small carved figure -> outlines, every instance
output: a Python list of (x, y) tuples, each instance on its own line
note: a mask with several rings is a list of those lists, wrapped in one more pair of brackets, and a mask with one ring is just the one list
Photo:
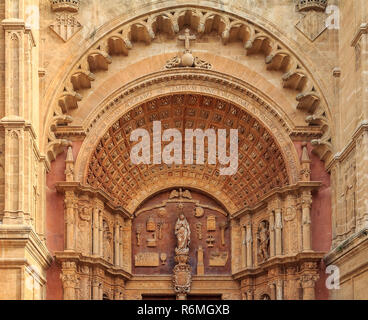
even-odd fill
[(158, 213), (159, 217), (164, 218), (167, 216), (167, 212), (165, 208), (159, 208)]
[(104, 219), (103, 224), (103, 228), (104, 232), (103, 233), (104, 247), (103, 254), (104, 252), (104, 257), (107, 261), (111, 262), (112, 258), (112, 250), (111, 246), (112, 234), (106, 221)]
[(257, 234), (258, 252), (259, 262), (263, 262), (267, 260), (269, 258), (270, 252), (270, 242), (269, 225), (268, 221), (262, 221), (259, 226)]
[(202, 240), (202, 224), (203, 223), (200, 222), (196, 223), (196, 230), (197, 236), (199, 240)]
[(190, 241), (190, 237), (191, 233), (189, 224), (184, 214), (181, 212), (175, 226), (175, 234), (177, 238), (177, 244), (176, 253), (187, 253), (189, 250)]
[(147, 231), (150, 232), (155, 232), (156, 230), (156, 224), (153, 218), (151, 217), (153, 216), (150, 216), (147, 221), (146, 228)]
[(164, 222), (160, 221), (157, 223), (158, 235), (158, 239), (161, 240), (162, 240), (162, 231), (164, 224)]
[(140, 246), (141, 244), (141, 225), (137, 225), (136, 232), (137, 246)]
[(90, 244), (90, 219), (91, 221), (90, 211), (88, 207), (84, 206), (83, 207), (79, 209), (79, 216), (78, 231), (78, 235), (77, 250), (81, 251), (82, 253), (87, 254), (91, 252), (89, 252)]

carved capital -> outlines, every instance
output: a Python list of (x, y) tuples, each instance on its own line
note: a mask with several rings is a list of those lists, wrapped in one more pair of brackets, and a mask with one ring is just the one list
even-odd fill
[(310, 209), (312, 204), (312, 195), (310, 191), (306, 191), (302, 193), (301, 200), (301, 205), (303, 209), (306, 208)]
[(307, 275), (302, 275), (301, 280), (301, 285), (303, 289), (310, 288), (310, 289), (315, 287), (315, 285), (316, 281), (320, 278), (319, 277), (318, 275), (305, 274)]

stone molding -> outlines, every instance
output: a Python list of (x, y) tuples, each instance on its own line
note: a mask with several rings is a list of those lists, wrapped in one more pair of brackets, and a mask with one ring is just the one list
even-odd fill
[[(78, 102), (83, 98), (78, 92), (79, 85), (74, 88), (72, 83), (68, 83), (70, 78), (74, 77), (73, 84), (84, 82), (86, 79), (90, 82), (94, 80), (93, 69), (100, 69), (105, 70), (112, 61), (112, 55), (119, 53), (114, 51), (114, 41), (121, 42), (124, 53), (127, 54), (133, 45), (129, 36), (131, 31), (129, 31), (132, 26), (139, 25), (143, 27), (142, 31), (146, 36), (147, 43), (150, 43), (155, 37), (152, 27), (159, 17), (164, 16), (170, 21), (173, 34), (179, 32), (177, 19), (182, 13), (189, 12), (198, 18), (200, 22), (197, 27), (197, 32), (203, 33), (206, 20), (218, 15), (221, 22), (225, 26), (220, 35), (224, 44), (228, 43), (230, 31), (235, 28), (243, 27), (248, 30), (251, 37), (248, 39), (243, 39), (248, 54), (254, 54), (253, 46), (256, 41), (265, 41), (270, 44), (271, 51), (267, 53), (266, 60), (267, 68), (271, 70), (278, 70), (277, 63), (280, 59), (289, 59), (293, 65), (288, 73), (283, 75), (284, 87), (293, 89), (295, 77), (306, 80), (308, 84), (301, 94), (297, 94), (298, 108), (313, 113), (316, 109), (321, 108), (328, 119), (330, 114), (326, 108), (322, 106), (326, 102), (322, 102), (319, 93), (312, 91), (319, 88), (307, 71), (303, 70), (296, 70), (296, 66), (304, 66), (287, 47), (282, 44), (266, 31), (247, 22), (245, 18), (239, 16), (233, 21), (234, 17), (230, 18), (227, 13), (219, 12), (214, 9), (199, 10), (194, 6), (180, 7), (180, 6), (160, 11), (133, 19), (128, 24), (124, 23), (116, 27), (111, 32), (107, 31), (74, 66), (67, 76), (63, 88), (66, 88), (59, 97), (59, 106), (67, 113), (69, 109), (78, 108)], [(97, 63), (92, 69), (88, 62), (93, 60), (103, 61), (100, 67)]]

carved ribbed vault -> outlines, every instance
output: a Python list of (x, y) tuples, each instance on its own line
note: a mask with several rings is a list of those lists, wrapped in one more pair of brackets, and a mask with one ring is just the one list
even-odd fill
[[(181, 181), (191, 179), (193, 185), (205, 182), (217, 192), (225, 193), (232, 206), (239, 210), (245, 207), (252, 207), (267, 193), (275, 188), (287, 185), (289, 181), (285, 161), (279, 147), (271, 134), (257, 120), (235, 105), (209, 96), (191, 95), (187, 94), (166, 96), (144, 103), (127, 113), (121, 118), (106, 132), (98, 143), (90, 159), (86, 181), (90, 185), (96, 188), (101, 188), (113, 197), (116, 205), (127, 207), (141, 191), (148, 193), (158, 184), (173, 185), (181, 186)], [(144, 128), (152, 133), (153, 121), (161, 121), (163, 130), (173, 128), (180, 129), (184, 138), (184, 129), (229, 129), (233, 128), (239, 130), (239, 166), (237, 174), (233, 176), (221, 176), (219, 172), (220, 164), (214, 165), (205, 164), (201, 165), (142, 165), (136, 166), (131, 163), (130, 156), (130, 150), (134, 143), (130, 143), (130, 133), (137, 128)], [(209, 152), (205, 146), (205, 153)]]

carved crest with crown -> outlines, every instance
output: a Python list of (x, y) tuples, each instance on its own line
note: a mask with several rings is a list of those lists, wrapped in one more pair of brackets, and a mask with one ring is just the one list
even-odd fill
[(56, 12), (62, 11), (77, 12), (79, 11), (80, 0), (50, 0), (52, 10)]
[(297, 7), (298, 11), (305, 11), (312, 10), (325, 11), (327, 6), (327, 0), (298, 0)]

